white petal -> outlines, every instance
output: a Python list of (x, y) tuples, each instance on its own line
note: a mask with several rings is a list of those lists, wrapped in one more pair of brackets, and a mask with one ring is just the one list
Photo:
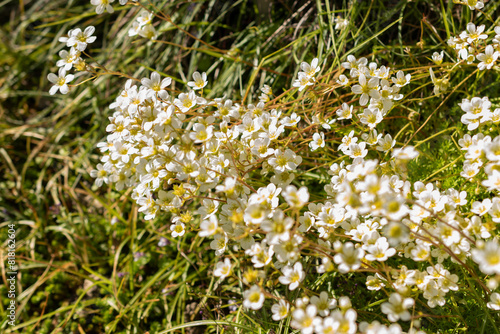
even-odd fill
[(84, 34), (85, 36), (89, 36), (93, 35), (94, 31), (95, 33), (95, 28), (94, 26), (90, 26), (88, 27), (84, 30)]
[(52, 86), (49, 91), (49, 94), (52, 95), (53, 95), (58, 91), (59, 87), (60, 86), (54, 85), (56, 86)]
[(68, 85), (65, 84), (61, 86), (60, 89), (61, 93), (63, 94), (67, 94), (69, 91)]
[(48, 80), (53, 83), (56, 83), (58, 80), (59, 79), (58, 76), (53, 73), (49, 73), (47, 76)]

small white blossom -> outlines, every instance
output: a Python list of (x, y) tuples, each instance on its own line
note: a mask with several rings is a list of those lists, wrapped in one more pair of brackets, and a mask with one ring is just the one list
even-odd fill
[(490, 302), (487, 303), (487, 307), (491, 309), (496, 311), (500, 310), (500, 294), (495, 292), (491, 294), (490, 298)]
[(319, 133), (314, 133), (313, 136), (312, 140), (309, 144), (311, 151), (314, 151), (318, 149), (318, 148), (322, 148), (325, 147), (325, 141), (324, 137), (325, 137), (323, 132)]
[(295, 186), (291, 185), (286, 187), (282, 194), (285, 199), (290, 206), (290, 207), (297, 208), (301, 208), (307, 203), (309, 199), (309, 195), (307, 187), (301, 187), (298, 191)]
[(382, 304), (381, 307), (382, 312), (388, 316), (389, 321), (394, 322), (398, 321), (400, 319), (404, 321), (410, 320), (411, 314), (407, 309), (414, 305), (414, 300), (411, 298), (402, 298), (400, 294), (396, 293), (392, 293), (390, 297), (388, 302)]
[(289, 285), (289, 290), (292, 291), (296, 289), (299, 285), (301, 281), (303, 281), (305, 277), (305, 273), (302, 269), (302, 265), (300, 262), (296, 262), (293, 268), (289, 266), (285, 266), (282, 270), (283, 276), (280, 276), (279, 279), (280, 283), (285, 285)]
[(193, 73), (192, 78), (193, 76), (193, 81), (188, 82), (187, 85), (191, 87), (192, 87), (193, 90), (197, 90), (202, 89), (207, 85), (207, 76), (205, 72), (204, 72), (201, 74), (197, 71)]
[(104, 13), (105, 9), (108, 13), (113, 13), (114, 11), (113, 7), (111, 5), (114, 1), (114, 0), (91, 0), (91, 4), (97, 7), (96, 8), (95, 10), (97, 14), (101, 14)]
[(500, 51), (495, 51), (491, 45), (489, 45), (485, 47), (485, 52), (478, 55), (477, 54), (477, 59), (481, 61), (478, 65), (478, 69), (480, 70), (491, 69), (500, 55)]
[(67, 94), (69, 91), (68, 83), (72, 81), (74, 79), (74, 75), (70, 74), (66, 75), (66, 71), (62, 66), (59, 70), (58, 75), (52, 74), (54, 73), (49, 73), (47, 77), (50, 82), (54, 84), (49, 91), (49, 95), (54, 95), (58, 90), (63, 94)]
[(226, 259), (225, 257), (224, 262), (218, 262), (214, 271), (214, 276), (219, 277), (222, 279), (220, 280), (224, 279), (231, 274), (232, 267), (231, 264), (230, 260), (227, 258)]
[(265, 298), (263, 293), (262, 292), (260, 287), (256, 285), (253, 285), (250, 289), (245, 291), (243, 295), (244, 297), (243, 306), (250, 309), (255, 310), (262, 308)]
[(272, 314), (273, 312), (272, 318), (273, 320), (278, 321), (279, 321), (287, 317), (289, 312), (290, 306), (285, 300), (281, 299), (280, 299), (278, 304), (274, 304), (271, 308)]

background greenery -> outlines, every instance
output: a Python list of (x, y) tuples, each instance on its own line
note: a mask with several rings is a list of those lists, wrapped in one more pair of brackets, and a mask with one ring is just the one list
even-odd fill
[[(94, 25), (98, 39), (88, 50), (92, 57), (106, 68), (140, 78), (155, 70), (173, 78), (175, 91), (182, 90), (194, 71), (206, 71), (209, 78), (208, 97), (226, 96), (238, 101), (249, 92), (246, 102), (256, 101), (259, 87), (268, 83), (277, 96), (289, 88), (301, 62), (317, 57), (324, 61), (321, 84), (327, 106), (329, 98), (338, 100), (339, 94), (329, 88), (347, 55), (363, 56), (392, 68), (406, 68), (412, 73), (412, 100), (393, 112), (381, 128), (394, 135), (402, 129), (397, 142), (411, 141), (423, 153), (416, 168), (410, 168), (410, 179), (441, 181), (443, 187), (462, 187), (460, 153), (455, 143), (465, 130), (459, 121), (462, 112), (456, 104), (466, 97), (488, 95), (492, 101), (498, 101), (497, 73), (477, 74), (473, 66), (449, 72), (444, 65), (441, 75), (449, 75), (453, 89), (442, 97), (433, 97), (428, 71), (431, 53), (443, 50), (454, 59), (456, 54), (446, 46), (446, 39), (460, 33), (473, 16), (476, 24), (498, 24), (498, 3), (491, 1), (480, 16), (450, 1), (289, 1), (211, 0), (189, 1), (166, 0), (155, 2), (155, 6), (170, 17), (173, 23), (154, 19), (161, 43), (128, 37), (127, 31), (140, 8), (115, 4), (115, 14), (96, 15), (89, 1), (37, 0), (11, 1), (0, 1), (0, 175), (1, 241), (4, 248), (8, 223), (17, 222), (17, 260), (20, 267), (17, 285), (18, 324), (13, 328), (3, 323), (2, 332), (37, 333), (167, 333), (237, 332), (244, 333), (291, 333), (287, 322), (275, 323), (264, 311), (248, 312), (241, 307), (241, 281), (232, 278), (217, 288), (212, 273), (213, 257), (206, 242), (191, 233), (180, 240), (171, 239), (167, 233), (169, 223), (162, 217), (146, 223), (129, 198), (130, 190), (117, 192), (108, 187), (96, 188), (89, 173), (98, 161), (97, 143), (104, 138), (110, 104), (126, 81), (120, 76), (104, 75), (72, 89), (68, 95), (49, 96), (47, 74), (57, 70), (58, 52), (65, 47), (58, 39), (73, 28)], [(498, 318), (488, 313), (475, 282), (470, 280), (467, 294), (454, 294), (444, 308), (431, 309), (424, 305), (422, 324), (432, 332), (495, 332)], [(364, 280), (350, 275), (324, 274), (310, 288), (326, 287), (337, 295), (350, 295), (361, 320), (380, 318), (378, 302), (381, 296), (356, 287), (364, 285)], [(0, 318), (6, 320), (7, 295), (5, 285), (5, 269), (2, 265), (2, 284), (0, 288)], [(312, 113), (315, 106), (304, 99), (284, 109)], [(335, 31), (333, 19), (337, 14), (350, 19), (350, 25), (341, 33)], [(308, 175), (321, 190), (321, 173)], [(157, 244), (162, 236), (169, 241), (163, 248)]]

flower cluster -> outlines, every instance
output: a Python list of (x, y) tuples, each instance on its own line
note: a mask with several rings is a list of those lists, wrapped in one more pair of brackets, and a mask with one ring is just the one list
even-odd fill
[(488, 36), (485, 32), (485, 25), (476, 26), (473, 22), (469, 22), (466, 29), (459, 36), (450, 38), (447, 43), (458, 52), (459, 58), (465, 61), (469, 64), (471, 64), (476, 60), (480, 61), (477, 66), (479, 70), (491, 69), (495, 64), (500, 54), (500, 26), (493, 27), (496, 34), (490, 42), (493, 44), (486, 44)]
[[(132, 186), (134, 198), (147, 219), (153, 219), (163, 210), (172, 216), (171, 237), (182, 237), (187, 230), (196, 229), (194, 216), (199, 216), (199, 236), (213, 238), (210, 246), (219, 257), (227, 253), (230, 246), (241, 248), (255, 267), (243, 276), (250, 288), (244, 293), (244, 306), (253, 309), (261, 308), (266, 297), (261, 285), (266, 273), (259, 269), (273, 266), (279, 269), (278, 281), (290, 290), (299, 289), (306, 276), (302, 249), (316, 238), (322, 248), (335, 255), (331, 257), (317, 254), (317, 273), (332, 271), (336, 263), (339, 272), (344, 273), (357, 270), (369, 263), (381, 263), (396, 255), (406, 253), (416, 261), (425, 260), (430, 253), (430, 244), (414, 238), (398, 222), (413, 211), (419, 213), (413, 225), (430, 215), (405, 205), (410, 187), (395, 175), (391, 177), (379, 176), (379, 164), (373, 160), (365, 160), (370, 144), (375, 151), (392, 152), (391, 165), (400, 167), (418, 154), (412, 147), (394, 149), (395, 142), (390, 135), (377, 135), (375, 128), (397, 100), (401, 99), (400, 88), (408, 84), (410, 77), (399, 71), (389, 80), (391, 70), (349, 57), (351, 66), (344, 64), (358, 81), (351, 91), (366, 95), (360, 105), (368, 105), (361, 115), (353, 114), (352, 105), (342, 104), (337, 114), (347, 120), (357, 115), (366, 127), (366, 142), (358, 141), (353, 132), (344, 138), (338, 150), (354, 163), (331, 166), (332, 182), (324, 188), (331, 199), (317, 203), (309, 203), (309, 193), (306, 187), (298, 189), (291, 184), (304, 158), (283, 144), (283, 135), (293, 130), (302, 119), (295, 114), (286, 117), (277, 109), (268, 110), (263, 102), (243, 106), (222, 97), (209, 102), (193, 90), (172, 97), (166, 91), (170, 78), (162, 79), (156, 71), (148, 78), (143, 78), (139, 87), (130, 79), (111, 107), (115, 111), (107, 128), (109, 134), (106, 141), (98, 145), (103, 155), (93, 174), (97, 184), (114, 183), (117, 190)], [(356, 311), (344, 306), (331, 314), (321, 305), (333, 302), (316, 301), (313, 295), (309, 302), (298, 303), (293, 314), (293, 325), (304, 333), (342, 326), (356, 330)], [(267, 185), (255, 189), (248, 181), (255, 166), (270, 177)], [(227, 258), (217, 264), (213, 274), (223, 279), (231, 274), (233, 265)], [(286, 316), (290, 302), (281, 298), (274, 307), (276, 320)], [(319, 71), (316, 60), (310, 65), (303, 62), (299, 76), (312, 75)], [(202, 89), (206, 84), (206, 76), (196, 72), (188, 86)], [(352, 237), (350, 242), (332, 241), (331, 236), (339, 232)], [(319, 137), (312, 135), (317, 147), (324, 147), (324, 132)], [(187, 204), (196, 199), (201, 206), (195, 211), (189, 210)], [(414, 241), (415, 251), (405, 250), (408, 241)], [(313, 123), (328, 130), (330, 124)], [(435, 290), (442, 285), (430, 284)], [(286, 213), (284, 208), (291, 208), (292, 212)], [(308, 211), (300, 212), (308, 204)]]
[(66, 44), (66, 46), (70, 48), (69, 52), (66, 50), (62, 50), (58, 53), (61, 58), (56, 64), (59, 68), (58, 75), (52, 73), (48, 74), (47, 79), (55, 85), (49, 91), (50, 95), (54, 95), (59, 90), (63, 95), (69, 92), (68, 83), (74, 80), (74, 75), (65, 73), (73, 68), (78, 71), (84, 71), (87, 66), (85, 62), (81, 57), (82, 52), (86, 50), (88, 44), (92, 43), (97, 39), (93, 35), (95, 31), (94, 26), (89, 26), (82, 31), (80, 28), (73, 29), (68, 32), (68, 36), (59, 38), (59, 41)]
[(293, 82), (292, 87), (298, 87), (300, 92), (307, 87), (313, 85), (316, 80), (315, 75), (321, 70), (318, 66), (318, 62), (319, 62), (318, 58), (314, 58), (310, 64), (303, 62), (300, 65), (300, 69), (303, 70), (298, 72), (298, 78)]
[[(166, 92), (170, 78), (161, 79), (158, 73), (142, 79), (139, 88), (131, 79), (111, 107), (115, 111), (107, 128), (108, 140), (97, 145), (103, 154), (102, 161), (92, 173), (98, 185), (113, 182), (118, 190), (132, 186), (134, 198), (147, 219), (153, 219), (163, 210), (172, 216), (171, 237), (179, 237), (196, 228), (195, 221), (199, 221), (198, 236), (212, 238), (210, 245), (217, 256), (223, 256), (231, 246), (243, 249), (253, 268), (244, 273), (244, 281), (249, 287), (244, 294), (243, 306), (256, 310), (262, 307), (267, 295), (262, 286), (267, 273), (261, 269), (275, 267), (278, 282), (292, 291), (300, 288), (308, 275), (304, 265), (314, 263), (318, 274), (335, 270), (344, 273), (362, 270), (368, 266), (374, 268), (394, 257), (406, 258), (417, 263), (431, 260), (435, 263), (424, 272), (406, 267), (394, 268), (390, 277), (381, 271), (367, 277), (367, 289), (394, 291), (382, 308), (390, 321), (411, 319), (408, 309), (421, 294), (431, 308), (444, 305), (446, 292), (458, 290), (458, 277), (443, 266), (444, 260), (460, 263), (471, 254), (486, 272), (493, 272), (484, 263), (496, 244), (473, 251), (475, 240), (491, 238), (490, 228), (482, 222), (481, 216), (493, 207), (483, 203), (472, 204), (477, 216), (467, 217), (459, 210), (467, 203), (466, 193), (451, 189), (441, 192), (434, 184), (412, 183), (403, 180), (406, 163), (419, 155), (413, 147), (395, 148), (396, 142), (390, 134), (378, 134), (376, 128), (398, 100), (403, 99), (399, 89), (408, 84), (411, 75), (399, 71), (391, 78), (389, 69), (350, 56), (344, 65), (356, 81), (350, 91), (361, 96), (359, 103), (363, 110), (360, 114), (354, 113), (353, 106), (343, 103), (337, 111), (338, 120), (351, 120), (355, 114), (366, 128), (362, 142), (354, 131), (343, 137), (338, 149), (348, 160), (330, 166), (331, 182), (325, 186), (328, 200), (310, 203), (308, 188), (290, 185), (304, 159), (295, 151), (283, 145), (283, 134), (292, 132), (301, 119), (297, 114), (286, 116), (278, 109), (268, 110), (263, 102), (243, 106), (223, 97), (209, 101), (191, 90), (173, 97)], [(323, 306), (334, 304), (322, 293), (318, 302), (315, 296), (298, 299), (292, 313), (293, 325), (304, 333), (323, 333), (325, 328), (345, 326), (353, 333), (357, 327), (355, 310), (345, 306), (332, 312)], [(226, 258), (217, 264), (213, 274), (223, 280), (232, 274), (233, 264)], [(249, 181), (256, 166), (270, 178), (269, 184), (255, 189)], [(287, 316), (292, 302), (281, 298), (273, 307), (275, 321)], [(388, 164), (367, 159), (370, 150), (391, 153)], [(201, 89), (207, 84), (205, 76), (196, 72), (188, 86)], [(312, 151), (325, 146), (324, 133), (315, 133), (310, 144)], [(321, 248), (322, 252), (304, 258), (301, 250)], [(201, 204), (195, 211), (189, 210), (187, 204), (194, 201)], [(468, 110), (471, 102), (463, 100), (462, 107)], [(350, 241), (339, 239), (334, 235), (347, 235)], [(330, 124), (312, 123), (327, 129)], [(364, 324), (368, 329), (378, 324)], [(392, 168), (392, 175), (383, 171)]]
[(148, 11), (143, 10), (136, 18), (128, 32), (128, 36), (134, 36), (138, 35), (142, 37), (150, 39), (154, 39), (159, 35), (153, 26), (152, 22), (154, 17), (153, 13)]
[[(129, 79), (110, 107), (113, 111), (105, 140), (97, 145), (101, 153), (100, 162), (91, 173), (97, 186), (113, 184), (116, 190), (131, 189), (131, 196), (147, 220), (168, 215), (170, 238), (185, 238), (194, 235), (207, 239), (217, 259), (213, 273), (221, 281), (231, 278), (239, 265), (244, 286), (242, 306), (253, 311), (263, 308), (267, 300), (272, 300), (272, 320), (279, 321), (290, 316), (291, 326), (303, 333), (403, 333), (399, 322), (414, 321), (415, 307), (423, 300), (431, 308), (445, 305), (447, 293), (459, 290), (459, 276), (453, 272), (452, 265), (457, 264), (475, 274), (466, 263), (471, 258), (485, 275), (500, 275), (500, 245), (493, 232), (500, 221), (500, 197), (495, 197), (474, 201), (461, 189), (441, 189), (438, 184), (408, 180), (408, 164), (420, 156), (416, 148), (397, 141), (399, 134), (383, 133), (388, 114), (404, 102), (404, 87), (410, 84), (413, 75), (349, 54), (335, 73), (335, 82), (327, 85), (344, 91), (349, 100), (340, 98), (330, 105), (328, 114), (318, 108), (313, 113), (283, 108), (283, 104), (273, 104), (271, 87), (264, 85), (257, 103), (235, 101), (227, 97), (208, 99), (203, 93), (208, 83), (207, 73), (194, 72), (185, 92), (175, 93), (168, 89), (172, 80), (155, 72), (141, 79)], [(387, 326), (377, 321), (357, 323), (357, 315), (348, 296), (332, 296), (328, 291), (311, 291), (305, 287), (317, 277), (334, 271), (343, 274), (355, 272), (364, 276), (367, 290), (385, 292), (388, 300), (379, 303), (381, 312), (387, 316)], [(466, 158), (461, 176), (496, 194), (500, 191), (500, 138), (479, 133), (472, 136), (467, 133), (459, 142)], [(470, 63), (478, 59), (480, 71), (492, 69), (499, 55), (500, 27), (494, 28), (497, 34), (490, 45), (482, 46), (488, 38), (483, 27), (469, 23), (466, 31), (449, 41), (462, 59)], [(72, 50), (61, 54), (59, 77), (52, 73), (48, 79), (57, 84), (49, 91), (66, 93), (73, 75), (66, 75), (67, 69), (83, 67), (80, 55), (95, 39), (93, 26), (84, 30), (74, 29), (62, 40)], [(459, 105), (464, 112), (462, 121), (470, 131), (500, 122), (500, 107), (491, 112), (492, 102), (487, 98), (462, 99)], [(302, 62), (289, 97), (310, 89), (310, 99), (320, 99), (321, 91), (319, 59), (315, 57), (310, 63)], [(326, 159), (326, 184), (319, 194), (317, 183), (313, 187), (301, 178), (318, 165), (323, 152), (334, 152), (336, 161)], [(154, 39), (157, 33), (151, 24), (153, 14), (142, 12), (128, 33)], [(447, 91), (449, 84), (446, 77), (437, 78), (430, 68), (435, 95)], [(490, 309), (500, 309), (500, 295), (487, 289)], [(97, 12), (112, 11), (111, 1), (93, 1)], [(439, 67), (445, 54), (435, 52), (431, 60)], [(346, 129), (338, 139), (332, 130), (336, 125)], [(471, 8), (480, 9), (484, 5), (479, 1), (467, 1)], [(229, 258), (236, 251), (240, 255), (238, 265)], [(491, 290), (498, 288), (492, 280)], [(339, 20), (339, 29), (346, 26)], [(265, 282), (275, 282), (274, 288)]]

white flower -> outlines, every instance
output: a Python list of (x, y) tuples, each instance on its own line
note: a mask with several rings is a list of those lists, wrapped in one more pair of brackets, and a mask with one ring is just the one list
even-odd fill
[(65, 41), (68, 48), (69, 47), (74, 47), (81, 52), (85, 50), (88, 44), (92, 43), (96, 40), (96, 36), (91, 36), (95, 31), (95, 26), (89, 26), (83, 31), (79, 28), (77, 28), (68, 32), (69, 37), (66, 39), (61, 37), (60, 41)]
[(97, 14), (102, 14), (105, 10), (110, 13), (113, 13), (114, 11), (113, 7), (110, 4), (115, 1), (113, 0), (91, 0), (91, 4), (95, 6), (97, 6), (95, 10)]
[(485, 151), (487, 159), (494, 162), (499, 162), (500, 160), (500, 136), (494, 139), (487, 145), (486, 146), (484, 151)]
[(431, 79), (434, 85), (433, 91), (435, 95), (438, 95), (444, 92), (448, 89), (450, 84), (448, 79), (444, 78), (436, 78), (436, 77), (432, 68), (429, 68), (429, 71)]
[(484, 6), (484, 5), (483, 1), (479, 0), (465, 0), (464, 2), (466, 3), (471, 10), (475, 10), (475, 9), (479, 10), (483, 8)]
[(369, 275), (367, 278), (366, 285), (368, 290), (372, 290), (377, 291), (381, 289), (383, 287), (385, 287), (385, 279), (384, 279), (379, 275), (381, 274), (376, 273), (375, 276)]
[(302, 162), (302, 158), (300, 156), (296, 156), (292, 150), (288, 149), (284, 150), (278, 149), (274, 152), (274, 157), (270, 158), (267, 162), (272, 166), (279, 172), (292, 171), (296, 169), (298, 165)]
[(460, 206), (467, 204), (467, 192), (463, 191), (459, 192), (456, 190), (452, 188), (451, 188), (447, 190), (447, 195), (448, 199), (452, 201), (455, 205)]
[(178, 98), (174, 100), (174, 104), (180, 109), (180, 111), (184, 113), (188, 111), (195, 106), (197, 102), (197, 98), (194, 91), (190, 91), (188, 94), (184, 93), (179, 94)]
[(282, 268), (282, 272), (285, 276), (280, 276), (279, 279), (280, 283), (285, 285), (289, 285), (289, 290), (292, 291), (296, 289), (299, 285), (301, 281), (303, 281), (305, 277), (305, 273), (302, 269), (302, 265), (300, 262), (296, 262), (293, 268), (289, 266), (284, 266), (286, 267)]
[(141, 83), (148, 88), (154, 93), (160, 93), (164, 92), (166, 87), (170, 85), (172, 80), (168, 77), (162, 80), (161, 79), (160, 74), (156, 72), (152, 72), (150, 78), (145, 78), (141, 79)]
[(294, 208), (301, 208), (307, 203), (309, 199), (309, 195), (307, 187), (301, 187), (298, 191), (295, 186), (291, 185), (292, 186), (287, 186), (285, 190), (281, 193), (289, 205)]
[(140, 30), (142, 28), (138, 22), (133, 22), (131, 27), (128, 31), (128, 36), (132, 37), (138, 35)]
[[(361, 333), (366, 334), (400, 334), (404, 333), (399, 325), (400, 324), (392, 324), (392, 325), (388, 327), (379, 323), (378, 321), (374, 321), (370, 323), (364, 322), (360, 322), (360, 329)], [(415, 334), (424, 334), (423, 332), (421, 333), (413, 329), (408, 333)]]
[(193, 90), (197, 90), (202, 89), (207, 85), (207, 76), (205, 72), (204, 71), (201, 75), (198, 71), (194, 72), (192, 76), (194, 81), (191, 81), (186, 84), (191, 87), (192, 87)]
[(410, 83), (411, 78), (411, 74), (404, 74), (403, 71), (399, 71), (396, 73), (396, 77), (393, 77), (392, 80), (394, 84), (398, 87), (402, 87)]
[(335, 26), (335, 30), (340, 30), (348, 26), (349, 22), (347, 19), (343, 18), (340, 16), (336, 16), (334, 19)]
[(268, 216), (269, 212), (268, 208), (264, 205), (260, 203), (253, 203), (249, 205), (248, 205), (244, 212), (244, 221), (247, 225), (250, 224), (257, 225), (261, 224), (264, 220)]
[(137, 210), (140, 212), (144, 212), (145, 216), (144, 218), (145, 220), (149, 220), (155, 218), (156, 214), (159, 210), (159, 206), (156, 204), (154, 199), (150, 191), (146, 191), (144, 195), (139, 197), (136, 201), (140, 206), (141, 207)]
[[(484, 224), (482, 222), (481, 218), (477, 216), (473, 216), (472, 218), (471, 216), (470, 222), (466, 229), (469, 232), (473, 235), (481, 238), (486, 239), (490, 237), (491, 235)], [(498, 210), (499, 209), (498, 204), (499, 203), (495, 203), (492, 207), (488, 213), (492, 216), (492, 220), (495, 222), (498, 222), (498, 216), (500, 213)]]
[(324, 133), (322, 132), (320, 133), (314, 133), (313, 136), (312, 140), (309, 144), (310, 147), (313, 152), (319, 148), (325, 147)]
[(251, 260), (255, 268), (261, 268), (267, 265), (271, 262), (274, 253), (274, 249), (272, 245), (267, 248), (265, 240), (261, 243), (256, 242), (252, 245), (247, 249), (246, 248), (245, 254), (252, 256)]
[(56, 64), (58, 67), (62, 67), (67, 71), (69, 71), (73, 66), (73, 64), (77, 62), (80, 56), (80, 51), (75, 48), (71, 48), (69, 52), (65, 50), (60, 50), (59, 55), (62, 59), (58, 60)]
[(469, 179), (473, 178), (479, 171), (481, 166), (479, 163), (470, 163), (470, 161), (465, 161), (463, 167), (463, 171), (459, 174), (463, 177)]
[(433, 53), (432, 58), (433, 62), (437, 65), (440, 65), (442, 63), (444, 55), (444, 53), (442, 50), (440, 53), (436, 52)]
[(352, 242), (347, 242), (340, 246), (340, 252), (334, 256), (334, 261), (338, 266), (338, 270), (342, 273), (346, 273), (350, 271), (354, 271), (358, 269), (361, 265), (360, 259), (364, 257), (364, 250), (357, 248), (357, 250)]
[(216, 187), (216, 191), (219, 192), (223, 192), (225, 193), (227, 197), (232, 197), (235, 195), (236, 187), (236, 179), (231, 177), (227, 177), (225, 180), (223, 185), (219, 185)]
[(385, 261), (396, 253), (396, 250), (393, 248), (389, 248), (389, 244), (385, 237), (381, 237), (372, 245), (367, 245), (366, 250), (371, 254), (368, 254), (364, 257), (369, 261), (378, 261), (382, 262)]
[(207, 128), (204, 124), (198, 123), (196, 123), (193, 127), (193, 132), (190, 133), (190, 137), (194, 142), (195, 143), (201, 143), (209, 141), (212, 138), (213, 134), (213, 126), (211, 125), (210, 124)]
[(338, 305), (342, 312), (346, 312), (348, 310), (352, 307), (352, 303), (349, 297), (345, 296), (341, 296), (338, 301)]
[(492, 203), (491, 199), (487, 198), (482, 201), (483, 202), (476, 201), (472, 203), (471, 212), (481, 216), (485, 215), (490, 209), (492, 207)]
[(200, 225), (201, 231), (197, 234), (201, 237), (209, 236), (215, 234), (218, 228), (218, 221), (216, 216), (215, 215), (211, 215), (208, 220), (203, 220)]
[(291, 325), (293, 327), (301, 330), (301, 334), (312, 334), (315, 326), (321, 324), (321, 318), (317, 317), (317, 309), (315, 305), (308, 305), (306, 309), (304, 310), (301, 308), (296, 309), (293, 313)]
[(350, 307), (341, 307), (341, 310), (337, 310), (333, 311), (330, 317), (325, 318), (323, 325), (326, 328), (329, 324), (333, 327), (331, 332), (325, 332), (323, 329), (323, 333), (332, 333), (352, 334), (356, 333), (357, 327), (356, 321), (357, 317), (356, 311)]
[(225, 252), (227, 245), (228, 238), (226, 234), (222, 234), (216, 234), (213, 241), (210, 244), (211, 249), (215, 250), (216, 255), (219, 256)]
[(456, 284), (458, 281), (458, 276), (449, 272), (449, 271), (444, 268), (442, 264), (437, 264), (434, 266), (427, 267), (427, 271), (432, 278), (438, 283), (438, 285), (443, 292), (447, 292), (451, 290), (456, 291), (458, 290), (458, 285)]
[(301, 119), (300, 115), (299, 117), (295, 112), (290, 116), (285, 116), (285, 117), (281, 119), (280, 123), (285, 126), (288, 127), (293, 127), (297, 125), (297, 124)]
[(417, 157), (420, 154), (415, 149), (413, 146), (406, 146), (408, 147), (394, 149), (393, 153), (393, 157), (398, 160), (406, 161), (411, 160)]
[(446, 293), (442, 290), (434, 280), (430, 280), (423, 288), (424, 292), (423, 296), (428, 300), (427, 302), (430, 307), (433, 308), (437, 306), (437, 305), (441, 306), (445, 305), (446, 301), (444, 297)]
[(360, 119), (361, 123), (365, 124), (371, 129), (375, 128), (377, 124), (378, 124), (383, 120), (383, 116), (381, 112), (378, 108), (370, 109), (371, 108), (367, 108), (365, 109), (364, 109), (363, 113), (360, 117)]
[(346, 119), (351, 119), (352, 117), (353, 106), (351, 104), (350, 107), (347, 103), (343, 103), (341, 107), (336, 112), (337, 115), (339, 120)]
[(393, 140), (390, 134), (388, 134), (384, 137), (379, 139), (378, 144), (379, 145), (375, 148), (379, 151), (386, 152), (392, 149), (396, 143), (396, 140)]
[(96, 178), (95, 183), (98, 187), (102, 186), (103, 182), (107, 184), (109, 183), (109, 173), (110, 171), (104, 166), (100, 163), (96, 166), (97, 169), (90, 172), (91, 177)]
[(414, 261), (426, 261), (430, 256), (431, 251), (429, 246), (424, 244), (418, 244), (412, 249), (411, 250), (411, 256)]
[(272, 313), (273, 311), (272, 319), (276, 321), (279, 321), (287, 317), (289, 312), (290, 305), (285, 300), (281, 299), (280, 299), (278, 304), (274, 304), (271, 308)]
[(359, 158), (363, 158), (367, 155), (368, 151), (366, 148), (366, 143), (364, 142), (360, 142), (362, 143), (352, 143), (349, 145), (349, 149), (348, 154), (350, 157), (354, 159)]
[(111, 154), (111, 158), (114, 160), (120, 160), (124, 163), (128, 163), (130, 160), (131, 156), (137, 153), (138, 153), (138, 149), (128, 142), (124, 141), (120, 141), (118, 140), (114, 142), (113, 141), (113, 145), (110, 149)]
[(311, 304), (313, 304), (317, 307), (318, 313), (321, 316), (327, 316), (330, 314), (330, 310), (335, 308), (337, 306), (337, 302), (335, 298), (330, 299), (327, 291), (322, 291), (319, 297), (315, 296), (312, 296), (310, 300)]
[(318, 58), (314, 58), (311, 63), (311, 65), (305, 62), (302, 62), (300, 65), (301, 70), (304, 71), (304, 72), (308, 78), (309, 78), (313, 81), (315, 80), (314, 77), (315, 74), (320, 71), (320, 68), (318, 66), (318, 62), (319, 62)]
[(258, 285), (253, 285), (250, 289), (245, 291), (243, 295), (244, 297), (243, 306), (251, 309), (256, 310), (260, 309), (263, 305), (265, 299), (264, 295)]
[(54, 84), (49, 91), (49, 95), (54, 95), (59, 89), (62, 94), (67, 94), (69, 91), (68, 83), (72, 81), (74, 79), (74, 75), (70, 74), (66, 75), (66, 70), (62, 67), (61, 67), (58, 72), (58, 76), (52, 73), (49, 73), (47, 77), (50, 82)]
[(496, 311), (500, 310), (500, 294), (495, 292), (496, 293), (492, 293), (490, 297), (490, 302), (487, 303), (487, 307), (491, 309)]
[(349, 146), (351, 143), (355, 143), (359, 140), (358, 139), (357, 137), (354, 137), (354, 130), (352, 130), (349, 134), (344, 136), (342, 139), (342, 144), (339, 145), (338, 149), (342, 151), (343, 153), (347, 155), (349, 152)]
[(170, 228), (170, 229), (172, 233), (172, 237), (174, 237), (183, 236), (185, 233), (185, 224), (179, 221), (175, 222), (177, 223), (171, 225)]
[(375, 98), (378, 94), (377, 88), (378, 90), (379, 79), (374, 77), (371, 78), (367, 81), (365, 74), (360, 74), (358, 79), (360, 83), (351, 87), (352, 92), (356, 94), (361, 94), (360, 100), (359, 102), (361, 106), (365, 106), (368, 102), (370, 96)]
[(493, 40), (491, 41), (496, 44), (500, 44), (500, 26), (496, 26), (494, 29), (495, 34), (496, 34)]
[(496, 191), (500, 190), (500, 171), (496, 170), (493, 170), (491, 174), (488, 175), (488, 179), (484, 180), (481, 184), (486, 187), (489, 191)]
[(400, 294), (396, 293), (392, 293), (389, 298), (388, 302), (386, 302), (381, 305), (381, 309), (383, 313), (387, 314), (389, 321), (394, 322), (398, 321), (400, 319), (404, 321), (410, 320), (411, 316), (410, 312), (407, 309), (414, 305), (414, 300), (411, 298), (407, 298), (403, 299)]
[(225, 257), (224, 262), (218, 262), (214, 271), (214, 276), (219, 277), (222, 279), (220, 280), (224, 279), (231, 274), (232, 267), (231, 264), (230, 260), (227, 258), (226, 259)]
[(344, 86), (346, 86), (349, 82), (349, 78), (348, 80), (347, 76), (342, 74), (343, 75), (340, 75), (336, 81), (339, 85)]
[(366, 141), (367, 144), (371, 146), (377, 144), (382, 137), (383, 134), (378, 134), (376, 129), (372, 129), (369, 133), (364, 133), (361, 135), (362, 139)]
[(368, 61), (365, 57), (363, 57), (358, 60), (352, 55), (347, 56), (347, 62), (343, 62), (341, 65), (345, 68), (350, 70), (350, 75), (353, 76), (357, 77), (358, 76), (361, 69), (365, 67)]
[(491, 69), (500, 55), (500, 52), (494, 50), (493, 46), (489, 45), (485, 47), (485, 53), (481, 53), (477, 55), (477, 59), (481, 61), (478, 65), (478, 69), (480, 70)]
[(259, 89), (261, 90), (263, 94), (270, 95), (274, 94), (273, 93), (272, 88), (268, 85), (262, 85), (264, 86)]
[(483, 247), (474, 249), (472, 251), (472, 257), (475, 262), (479, 264), (479, 269), (484, 273), (489, 275), (492, 274), (500, 274), (500, 246), (496, 240), (492, 240), (487, 242)]
[(294, 87), (298, 87), (299, 89), (299, 91), (301, 91), (307, 87), (313, 85), (313, 83), (307, 75), (303, 72), (299, 72), (298, 75), (298, 79), (295, 80), (292, 85)]
[[(146, 25), (151, 24), (154, 17), (154, 14), (145, 10), (144, 9), (136, 19), (136, 20), (141, 28), (142, 27)], [(123, 0), (119, 0), (121, 1)]]
[(472, 23), (468, 23), (466, 29), (466, 31), (464, 31), (460, 34), (460, 38), (467, 41), (467, 43), (472, 43), (477, 41), (480, 39), (486, 39), (488, 34), (484, 34), (485, 25), (477, 26), (477, 27)]
[(138, 32), (139, 35), (145, 38), (153, 40), (154, 39), (156, 39), (157, 35), (156, 31), (153, 26), (152, 24), (148, 24), (144, 26)]

